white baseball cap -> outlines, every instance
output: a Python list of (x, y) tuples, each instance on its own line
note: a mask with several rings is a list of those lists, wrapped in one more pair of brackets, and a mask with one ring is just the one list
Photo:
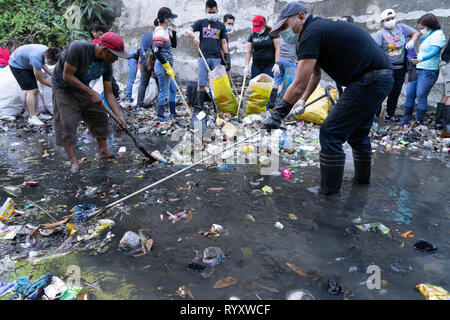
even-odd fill
[(388, 18), (394, 17), (394, 19), (396, 15), (394, 10), (392, 9), (386, 9), (386, 10), (382, 12), (380, 18), (380, 22)]

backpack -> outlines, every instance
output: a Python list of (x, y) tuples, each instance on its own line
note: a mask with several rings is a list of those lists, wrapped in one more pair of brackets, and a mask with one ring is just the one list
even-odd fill
[(146, 54), (146, 59), (145, 57), (146, 65), (146, 69), (149, 73), (153, 73), (154, 69), (154, 66), (156, 61), (156, 57), (154, 53), (152, 48), (150, 47)]

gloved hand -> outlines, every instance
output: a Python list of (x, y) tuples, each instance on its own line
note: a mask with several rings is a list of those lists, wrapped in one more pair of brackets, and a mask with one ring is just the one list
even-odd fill
[(409, 50), (413, 48), (414, 48), (414, 44), (415, 44), (413, 40), (410, 40), (405, 46), (406, 49)]
[(167, 75), (168, 75), (173, 79), (175, 78), (175, 74), (169, 62), (166, 62), (163, 66), (165, 70)]
[(244, 69), (244, 75), (250, 75), (250, 70), (248, 65), (246, 65)]
[(281, 125), (283, 118), (285, 118), (289, 113), (293, 107), (293, 105), (289, 103), (285, 100), (283, 99), (277, 108), (273, 111), (272, 116), (268, 118), (262, 123), (261, 128), (261, 129), (270, 131), (273, 129), (279, 129)]
[(274, 76), (275, 76), (281, 73), (280, 71), (280, 67), (279, 67), (278, 63), (275, 63), (275, 64), (272, 70)]
[(227, 72), (230, 71), (231, 67), (231, 58), (229, 53), (225, 53), (224, 55), (226, 66), (226, 70)]
[(294, 106), (288, 116), (289, 117), (294, 117), (294, 118), (301, 115), (305, 112), (305, 101), (301, 100), (299, 100)]
[(411, 61), (413, 65), (416, 65), (422, 62), (422, 58), (417, 57), (419, 58), (415, 59), (412, 59)]

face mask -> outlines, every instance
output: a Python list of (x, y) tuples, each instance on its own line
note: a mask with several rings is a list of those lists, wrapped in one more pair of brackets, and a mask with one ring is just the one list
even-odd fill
[(257, 34), (261, 35), (262, 34), (266, 31), (265, 27), (264, 26), (260, 32), (257, 32)]
[(217, 19), (217, 14), (207, 14), (207, 19), (210, 21), (216, 21)]
[(281, 38), (288, 44), (289, 44), (293, 45), (297, 43), (298, 38), (298, 34), (294, 33), (291, 27), (285, 31), (281, 33), (280, 34)]
[(389, 21), (388, 21), (384, 23), (384, 27), (388, 29), (393, 29), (396, 23), (396, 20), (394, 19)]
[(431, 31), (428, 29), (421, 29), (420, 31), (422, 35), (424, 35), (426, 37), (430, 35)]
[(168, 22), (168, 26), (169, 28), (173, 27), (173, 22), (169, 21), (171, 22)]
[(229, 26), (227, 26), (226, 29), (227, 33), (229, 33), (233, 32), (233, 27)]

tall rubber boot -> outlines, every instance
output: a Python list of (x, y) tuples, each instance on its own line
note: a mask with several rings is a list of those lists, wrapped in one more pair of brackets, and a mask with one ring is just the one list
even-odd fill
[(416, 119), (419, 124), (419, 125), (423, 125), (427, 110), (423, 110), (419, 109), (417, 110)]
[(353, 150), (354, 165), (355, 173), (353, 181), (359, 184), (370, 184), (371, 170), (372, 152), (360, 152)]
[(261, 129), (266, 130), (279, 129), (281, 125), (282, 120), (288, 115), (293, 107), (293, 104), (288, 103), (288, 102), (283, 99), (278, 107), (273, 110), (272, 116), (265, 120), (262, 125)]
[(172, 118), (177, 118), (181, 117), (176, 113), (176, 107), (175, 102), (169, 102), (169, 106), (170, 112)]
[(406, 125), (410, 123), (412, 116), (414, 107), (406, 107), (405, 105), (404, 110), (404, 114), (402, 120), (397, 124), (402, 125)]
[(163, 105), (158, 105), (157, 108), (157, 120), (161, 122), (169, 121), (170, 119), (165, 117), (164, 112), (165, 106)]
[(446, 108), (445, 104), (441, 103), (438, 103), (437, 106), (436, 114), (435, 129), (438, 130), (444, 130), (445, 126), (445, 108)]
[(444, 128), (443, 130), (447, 132), (450, 132), (450, 105), (445, 105), (444, 114)]
[(205, 100), (207, 93), (206, 91), (198, 91), (197, 94), (197, 105), (194, 109), (194, 114), (192, 118), (191, 123), (192, 128), (201, 128), (203, 134), (206, 130), (206, 116), (202, 119), (200, 121), (197, 117), (198, 114), (203, 111), (206, 113), (205, 107), (204, 106)]
[(205, 110), (205, 106), (204, 106), (207, 93), (206, 91), (198, 91), (197, 94), (197, 104), (194, 110), (196, 114), (200, 112)]
[(273, 109), (274, 109), (277, 97), (278, 92), (278, 88), (273, 88), (271, 92), (268, 104), (267, 103), (266, 109), (267, 111)]
[(321, 181), (321, 187), (318, 193), (325, 195), (329, 195), (338, 194), (340, 191), (343, 179), (344, 174), (345, 160), (345, 155), (326, 155), (320, 152), (320, 159)]

